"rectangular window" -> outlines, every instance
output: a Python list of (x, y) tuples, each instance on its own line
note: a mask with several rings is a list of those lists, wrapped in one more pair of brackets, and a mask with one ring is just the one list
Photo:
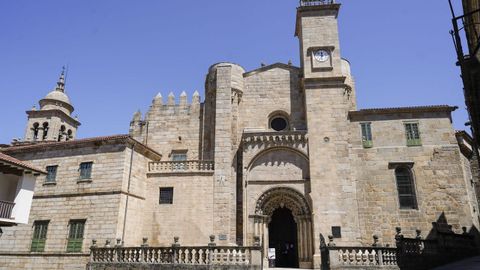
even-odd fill
[(173, 187), (161, 187), (160, 190), (160, 196), (159, 203), (162, 204), (173, 204)]
[(419, 130), (418, 123), (405, 123), (405, 127), (407, 143), (407, 146), (420, 146), (421, 144), (421, 142)]
[(178, 171), (186, 170), (187, 168), (185, 160), (186, 162), (187, 160), (187, 155), (186, 151), (184, 152), (175, 152), (171, 155), (173, 163), (173, 170)]
[(56, 178), (57, 170), (58, 166), (56, 165), (54, 166), (47, 166), (46, 169), (47, 173), (46, 180), (47, 183), (54, 183), (56, 182)]
[(67, 252), (81, 252), (82, 250), (83, 235), (84, 235), (85, 220), (71, 220), (69, 223), (69, 231), (67, 247)]
[(362, 143), (364, 148), (369, 148), (373, 147), (373, 142), (371, 128), (371, 123), (361, 123), (362, 139)]
[(46, 240), (49, 221), (35, 221), (34, 224), (34, 228), (31, 246), (31, 252), (43, 252), (45, 248), (45, 244)]
[(85, 163), (81, 163), (80, 166), (79, 171), (80, 169), (80, 179), (89, 179), (91, 178), (91, 174), (93, 165), (93, 162), (83, 162)]

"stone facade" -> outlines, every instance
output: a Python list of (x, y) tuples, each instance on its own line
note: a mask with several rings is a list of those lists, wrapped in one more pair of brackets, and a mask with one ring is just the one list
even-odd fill
[[(276, 226), (274, 221), (279, 209), (288, 209), (288, 218), (294, 220), (295, 228), (288, 232), (295, 236), (296, 241), (287, 243), (296, 252), (289, 266), (305, 268), (319, 268), (322, 260), (319, 248), (327, 236), (334, 235), (337, 245), (372, 245), (372, 235), (377, 235), (381, 244), (394, 245), (395, 226), (402, 227), (406, 236), (414, 235), (416, 229), (428, 232), (432, 223), (444, 214), (455, 231), (464, 226), (479, 228), (478, 204), (471, 181), (478, 182), (476, 172), (472, 173), (472, 158), (451, 126), (451, 113), (456, 107), (444, 106), (430, 106), (357, 110), (355, 85), (348, 61), (341, 58), (337, 21), (340, 5), (314, 1), (297, 9), (296, 34), (300, 41), (301, 67), (279, 63), (248, 71), (236, 64), (224, 62), (213, 65), (209, 68), (205, 83), (205, 101), (196, 91), (190, 101), (183, 92), (178, 103), (170, 93), (165, 103), (161, 94), (157, 95), (145, 116), (137, 112), (130, 123), (129, 136), (28, 144), (20, 143), (1, 150), (41, 167), (58, 164), (57, 185), (44, 185), (45, 181), (38, 181), (29, 225), (10, 229), (0, 238), (0, 261), (15, 257), (8, 269), (20, 269), (19, 265), (33, 265), (34, 260), (52, 260), (59, 264), (65, 256), (74, 254), (65, 253), (69, 219), (86, 219), (82, 253), (78, 255), (79, 265), (87, 261), (88, 244), (94, 238), (102, 245), (107, 240), (119, 239), (126, 246), (139, 246), (145, 236), (151, 246), (169, 246), (177, 235), (184, 246), (205, 246), (211, 234), (221, 246), (253, 246), (259, 237), (266, 249), (281, 236), (268, 233)], [(32, 225), (35, 220), (50, 220), (45, 254), (31, 254)], [(409, 195), (415, 203), (406, 209), (401, 203), (399, 168), (409, 171)], [(78, 165), (86, 161), (93, 161), (92, 181), (78, 181)], [(413, 145), (407, 139), (407, 125), (414, 123), (417, 129)], [(371, 139), (362, 134), (362, 124), (369, 124)], [(160, 190), (166, 188), (167, 192), (161, 196)]]

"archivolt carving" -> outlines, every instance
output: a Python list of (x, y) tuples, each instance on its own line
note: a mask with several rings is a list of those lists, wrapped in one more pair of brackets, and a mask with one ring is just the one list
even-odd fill
[(298, 192), (290, 188), (282, 187), (278, 187), (269, 190), (260, 196), (260, 197), (257, 201), (255, 212), (258, 215), (265, 215), (270, 216), (273, 214), (274, 210), (281, 207), (285, 207), (291, 210), (293, 215), (296, 217), (306, 216), (311, 214), (310, 208), (304, 196)]

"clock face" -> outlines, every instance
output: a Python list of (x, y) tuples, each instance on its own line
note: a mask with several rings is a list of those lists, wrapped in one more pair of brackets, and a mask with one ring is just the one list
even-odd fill
[(321, 49), (316, 51), (313, 54), (315, 59), (320, 62), (324, 62), (328, 60), (330, 56), (329, 52), (325, 50)]

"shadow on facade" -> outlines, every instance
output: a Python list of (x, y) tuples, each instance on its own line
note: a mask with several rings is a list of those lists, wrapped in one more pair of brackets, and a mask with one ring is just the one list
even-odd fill
[(320, 248), (322, 257), (322, 269), (394, 269), (425, 270), (444, 265), (467, 258), (479, 255), (480, 239), (480, 234), (477, 228), (473, 225), (468, 231), (466, 227), (462, 227), (462, 233), (455, 233), (451, 225), (449, 225), (444, 212), (439, 217), (436, 222), (432, 222), (432, 228), (428, 233), (426, 237), (422, 238), (420, 230), (416, 230), (416, 236), (413, 238), (404, 237), (401, 227), (397, 227), (395, 237), (396, 247), (382, 247), (378, 242), (378, 237), (373, 236), (374, 244), (370, 247), (347, 247), (337, 246), (333, 241), (333, 237), (329, 236), (328, 244), (320, 234), (321, 244)]

